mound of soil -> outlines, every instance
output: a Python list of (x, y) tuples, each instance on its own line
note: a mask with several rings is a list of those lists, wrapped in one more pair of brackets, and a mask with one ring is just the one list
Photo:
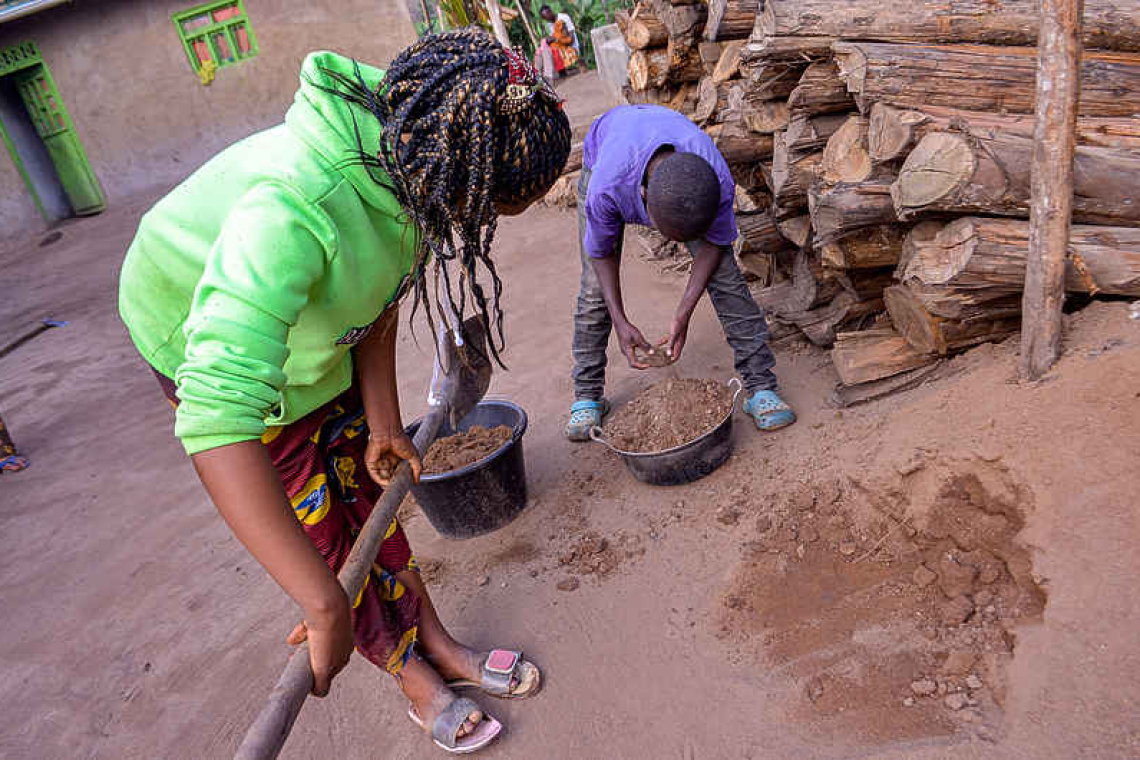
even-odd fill
[(456, 470), (478, 461), (491, 454), (512, 438), (512, 429), (503, 425), (490, 428), (476, 425), (464, 432), (438, 439), (432, 444), (423, 462), (425, 474), (437, 474)]
[(980, 460), (932, 456), (908, 467), (903, 477), (807, 483), (776, 496), (757, 514), (754, 531), (723, 597), (720, 638), (736, 641), (798, 680), (803, 688), (802, 716), (826, 721), (847, 736), (875, 743), (949, 735), (966, 728), (991, 737), (1001, 723), (1007, 692), (1007, 671), (1017, 642), (1013, 632), (1021, 622), (1040, 620), (1046, 603), (1046, 592), (1034, 579), (1029, 552), (1018, 538), (1034, 500), (1030, 491), (1003, 469)]
[(729, 387), (717, 381), (692, 379), (670, 379), (655, 384), (636, 395), (630, 402), (619, 408), (605, 425), (606, 434), (613, 445), (624, 451), (640, 453), (656, 452), (684, 444), (701, 436), (719, 424), (731, 410), (733, 393)]

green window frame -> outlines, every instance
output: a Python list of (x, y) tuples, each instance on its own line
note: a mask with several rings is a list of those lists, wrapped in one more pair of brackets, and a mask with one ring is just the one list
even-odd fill
[(198, 73), (207, 61), (213, 61), (216, 68), (228, 66), (257, 55), (258, 45), (244, 6), (244, 0), (221, 0), (200, 5), (171, 15), (192, 69)]

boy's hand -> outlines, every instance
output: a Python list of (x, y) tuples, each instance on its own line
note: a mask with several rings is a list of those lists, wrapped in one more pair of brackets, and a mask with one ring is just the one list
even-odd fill
[(670, 361), (674, 362), (678, 360), (686, 342), (691, 315), (676, 316), (671, 327), (671, 332), (669, 336), (660, 342), (666, 345)]
[(619, 346), (623, 354), (627, 359), (629, 366), (635, 369), (645, 369), (650, 366), (638, 358), (634, 349), (637, 348), (647, 352), (652, 350), (652, 346), (648, 343), (637, 328), (628, 322), (618, 322), (613, 325), (619, 341)]
[(411, 439), (401, 430), (393, 432), (385, 432), (372, 430), (365, 455), (365, 464), (372, 479), (385, 488), (392, 480), (401, 461), (408, 461), (411, 467), (414, 482), (419, 482), (422, 466), (422, 460)]
[(346, 597), (341, 594), (345, 602), (333, 613), (306, 615), (306, 619), (296, 626), (286, 640), (294, 647), (308, 640), (310, 663), (313, 674), (312, 695), (319, 697), (327, 696), (332, 680), (347, 664), (353, 649), (353, 630), (351, 616)]

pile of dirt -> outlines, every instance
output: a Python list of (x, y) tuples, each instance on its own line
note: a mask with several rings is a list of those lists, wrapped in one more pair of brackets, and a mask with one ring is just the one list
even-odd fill
[(639, 546), (639, 539), (630, 537), (623, 533), (612, 540), (603, 536), (596, 531), (588, 530), (559, 555), (558, 562), (560, 567), (575, 575), (593, 575), (599, 578), (605, 578), (616, 569), (626, 560), (643, 555), (645, 551), (644, 547)]
[(1002, 467), (973, 459), (960, 461), (920, 461), (903, 477), (873, 482), (851, 478), (794, 489), (756, 516), (752, 536), (745, 546), (743, 561), (723, 598), (720, 638), (739, 643), (742, 652), (779, 665), (802, 684), (803, 716), (830, 723), (836, 731), (872, 744), (953, 734), (966, 726), (983, 737), (1000, 727), (1006, 690), (1006, 670), (1013, 657), (1016, 625), (1041, 617), (1046, 599), (1032, 572), (1029, 554), (1018, 538), (1033, 496)]
[(438, 439), (432, 444), (423, 462), (425, 474), (437, 474), (453, 471), (474, 463), (493, 453), (511, 439), (513, 432), (510, 427), (502, 425), (491, 428), (476, 425), (464, 432)]
[(660, 451), (681, 445), (700, 437), (720, 423), (732, 409), (733, 392), (727, 385), (716, 381), (692, 379), (671, 379), (657, 383), (641, 392), (614, 413), (604, 428), (611, 443), (622, 451), (645, 453)]

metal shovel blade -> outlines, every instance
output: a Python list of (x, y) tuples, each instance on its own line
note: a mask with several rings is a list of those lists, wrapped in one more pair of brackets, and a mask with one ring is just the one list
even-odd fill
[(433, 409), (443, 409), (453, 430), (457, 428), (459, 421), (474, 409), (489, 387), (492, 371), (486, 348), (486, 333), (481, 320), (477, 317), (471, 317), (463, 322), (464, 336), (460, 339), (453, 330), (445, 330), (441, 325), (437, 355), (428, 402)]

